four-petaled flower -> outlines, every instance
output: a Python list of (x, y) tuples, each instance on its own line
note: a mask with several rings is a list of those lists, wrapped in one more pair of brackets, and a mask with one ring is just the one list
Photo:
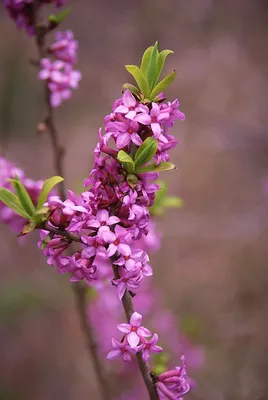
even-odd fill
[(162, 347), (156, 345), (156, 344), (158, 341), (158, 335), (155, 333), (152, 338), (148, 341), (144, 338), (142, 337), (141, 339), (142, 343), (139, 347), (139, 351), (143, 350), (142, 351), (142, 357), (145, 363), (146, 362), (149, 360), (150, 352), (153, 353), (158, 353), (163, 351)]
[(136, 352), (136, 350), (131, 347), (127, 344), (125, 340), (121, 343), (116, 340), (113, 337), (112, 340), (112, 345), (113, 349), (108, 353), (107, 358), (108, 359), (113, 360), (119, 358), (121, 355), (123, 359), (123, 360), (127, 362), (131, 361), (131, 354), (135, 354)]
[(134, 312), (131, 316), (129, 324), (125, 324), (125, 323), (117, 325), (117, 328), (122, 332), (126, 334), (126, 338), (129, 344), (132, 348), (136, 347), (139, 343), (141, 337), (148, 337), (152, 335), (150, 331), (146, 328), (142, 326), (141, 325), (142, 319), (142, 315), (136, 312)]

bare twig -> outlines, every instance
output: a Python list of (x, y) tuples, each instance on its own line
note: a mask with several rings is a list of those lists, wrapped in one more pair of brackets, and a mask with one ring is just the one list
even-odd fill
[[(86, 339), (88, 352), (92, 360), (102, 400), (108, 400), (111, 398), (109, 390), (109, 385), (107, 377), (98, 355), (97, 343), (95, 339), (93, 330), (89, 322), (89, 319), (87, 314), (86, 293), (86, 287), (81, 283), (72, 283), (72, 289), (75, 295), (77, 311), (79, 316), (81, 327)], [(60, 143), (54, 119), (54, 113), (50, 103), (50, 93), (47, 83), (45, 86), (45, 100), (47, 111), (46, 123), (48, 132), (50, 136), (54, 159), (54, 167), (57, 175), (64, 176), (63, 160), (65, 151), (64, 150)], [(45, 26), (38, 23), (38, 17), (36, 12), (35, 3), (33, 3), (33, 15), (36, 31), (35, 39), (40, 59), (46, 57), (46, 50), (45, 39), (49, 29)], [(44, 228), (68, 238), (73, 241), (81, 241), (78, 237), (69, 233), (48, 227)], [(58, 187), (59, 189), (59, 195), (63, 200), (66, 196), (66, 192), (64, 182), (60, 182)]]
[[(152, 371), (148, 362), (143, 362), (142, 355), (139, 351), (136, 355), (138, 365), (149, 395), (150, 400), (158, 400), (159, 397), (153, 376)], [(130, 320), (130, 318), (134, 311), (132, 297), (128, 290), (126, 290), (124, 295), (122, 299), (122, 303), (128, 323)], [(117, 265), (113, 265), (114, 276), (116, 280), (120, 278)]]

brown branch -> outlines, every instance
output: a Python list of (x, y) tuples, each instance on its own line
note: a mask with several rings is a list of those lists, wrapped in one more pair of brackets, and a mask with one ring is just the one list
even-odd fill
[[(88, 352), (92, 360), (101, 395), (102, 400), (109, 400), (111, 397), (109, 390), (109, 385), (107, 377), (98, 355), (98, 349), (93, 330), (89, 322), (89, 319), (87, 314), (86, 293), (86, 287), (81, 283), (72, 283), (72, 289), (75, 295), (77, 312), (79, 316), (81, 328), (86, 339)], [(57, 175), (64, 176), (63, 160), (65, 151), (64, 150), (60, 143), (54, 119), (54, 112), (50, 102), (50, 92), (47, 84), (45, 84), (45, 101), (47, 110), (46, 125), (50, 136), (54, 159), (54, 168)], [(50, 29), (45, 26), (38, 23), (37, 8), (37, 3), (33, 2), (33, 15), (36, 32), (35, 37), (37, 47), (40, 59), (47, 56), (46, 51), (45, 38)], [(64, 231), (53, 229), (46, 227), (46, 229), (75, 241), (82, 241), (78, 237), (68, 234)], [(64, 200), (66, 196), (66, 192), (63, 180), (59, 184), (58, 188), (61, 199)]]
[[(159, 396), (157, 390), (153, 377), (152, 371), (148, 362), (143, 361), (141, 352), (136, 354), (136, 356), (138, 365), (149, 395), (150, 400), (158, 400)], [(127, 289), (122, 299), (122, 302), (126, 317), (128, 322), (130, 322), (130, 318), (134, 311), (132, 297), (129, 291)], [(114, 276), (116, 280), (120, 278), (117, 265), (113, 265)]]
[(73, 234), (70, 232), (56, 228), (52, 227), (46, 223), (41, 225), (36, 226), (35, 230), (36, 229), (43, 229), (50, 232), (63, 237), (67, 239), (71, 242), (76, 242), (83, 243), (80, 236), (78, 235)]

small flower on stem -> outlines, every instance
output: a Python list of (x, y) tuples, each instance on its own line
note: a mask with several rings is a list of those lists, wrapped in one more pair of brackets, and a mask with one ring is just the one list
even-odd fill
[(141, 341), (142, 343), (140, 347), (139, 345), (139, 351), (142, 351), (142, 357), (145, 363), (146, 362), (149, 360), (150, 354), (151, 353), (159, 353), (163, 351), (162, 347), (156, 345), (156, 344), (158, 341), (158, 335), (155, 333), (152, 338), (148, 341), (143, 337), (141, 337)]
[(112, 360), (116, 359), (122, 356), (123, 360), (127, 362), (130, 362), (131, 360), (131, 354), (135, 354), (136, 352), (136, 350), (129, 346), (125, 340), (121, 343), (116, 340), (113, 337), (112, 339), (112, 344), (113, 350), (110, 351), (107, 356), (107, 359)]
[(117, 328), (122, 332), (126, 334), (126, 338), (131, 348), (135, 348), (139, 343), (141, 337), (147, 337), (151, 336), (151, 332), (146, 328), (142, 326), (141, 327), (142, 319), (142, 315), (136, 312), (134, 312), (131, 317), (130, 319), (130, 323), (129, 324), (125, 324), (125, 323), (117, 325)]

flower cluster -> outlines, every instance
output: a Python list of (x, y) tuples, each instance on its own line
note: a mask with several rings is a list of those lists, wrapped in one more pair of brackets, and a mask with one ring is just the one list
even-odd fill
[[(116, 286), (120, 300), (127, 289), (133, 292), (137, 291), (144, 277), (152, 275), (152, 270), (149, 264), (149, 257), (145, 251), (135, 246), (135, 242), (147, 235), (150, 221), (148, 207), (153, 204), (155, 194), (160, 186), (150, 181), (157, 179), (159, 174), (155, 172), (146, 172), (138, 175), (135, 186), (129, 184), (126, 170), (116, 158), (118, 153), (122, 148), (128, 153), (135, 152), (148, 136), (157, 138), (158, 146), (154, 157), (156, 163), (168, 158), (167, 149), (173, 147), (177, 142), (174, 137), (167, 133), (168, 127), (173, 125), (175, 120), (184, 118), (183, 114), (178, 110), (178, 101), (157, 104), (145, 105), (138, 102), (130, 91), (126, 90), (121, 99), (115, 101), (112, 113), (104, 118), (106, 134), (102, 135), (100, 130), (98, 143), (95, 150), (95, 163), (89, 177), (85, 181), (85, 186), (92, 186), (79, 196), (69, 191), (67, 200), (63, 201), (54, 196), (49, 198), (47, 205), (50, 209), (49, 223), (52, 227), (62, 229), (79, 235), (81, 239), (81, 248), (71, 256), (66, 255), (65, 249), (71, 244), (69, 240), (59, 235), (53, 235), (49, 232), (42, 232), (40, 246), (47, 257), (50, 265), (56, 265), (61, 273), (68, 272), (72, 274), (72, 281), (85, 279), (89, 282), (95, 284), (98, 280), (106, 278), (113, 278), (112, 263), (117, 270), (120, 278), (113, 279), (112, 283)], [(116, 150), (108, 145), (111, 140), (116, 144)]]
[(76, 62), (77, 58), (78, 41), (74, 40), (73, 33), (69, 30), (65, 32), (56, 32), (56, 41), (47, 49), (54, 59), (46, 58), (41, 59), (40, 63), (41, 69), (39, 73), (39, 79), (47, 81), (50, 92), (50, 102), (53, 107), (58, 107), (63, 101), (68, 99), (71, 97), (72, 93), (71, 89), (77, 88), (81, 79), (81, 72), (72, 68)]
[(122, 356), (124, 361), (131, 361), (131, 354), (135, 354), (138, 352), (142, 352), (142, 358), (146, 363), (149, 359), (150, 353), (160, 353), (163, 349), (155, 344), (158, 342), (158, 335), (154, 334), (150, 340), (147, 340), (146, 337), (150, 337), (152, 335), (150, 331), (146, 328), (141, 325), (142, 319), (142, 315), (136, 312), (134, 312), (131, 317), (129, 325), (124, 323), (117, 326), (118, 330), (125, 334), (121, 342), (116, 341), (113, 337), (112, 342), (113, 350), (111, 350), (107, 356), (107, 358), (112, 360)]
[(113, 338), (112, 341), (113, 350), (111, 350), (107, 356), (108, 360), (113, 360), (121, 356), (124, 361), (131, 361), (131, 354), (135, 354), (141, 351), (143, 360), (146, 362), (149, 360), (150, 353), (159, 353), (163, 351), (162, 347), (155, 345), (158, 341), (158, 335), (155, 333), (151, 339), (147, 341), (146, 337), (152, 336), (150, 330), (141, 325), (142, 317), (139, 313), (135, 312), (131, 316), (129, 324), (121, 324), (117, 325), (118, 330), (125, 334), (123, 338), (120, 343)]
[[(12, 179), (16, 176), (21, 180), (28, 192), (34, 204), (36, 204), (39, 195), (42, 187), (43, 181), (34, 181), (26, 177), (23, 171), (10, 162), (4, 158), (0, 157), (0, 187), (13, 191), (13, 186), (7, 179)], [(0, 221), (4, 223), (9, 225), (15, 232), (19, 233), (27, 221), (22, 217), (16, 213), (10, 208), (0, 201)]]
[[(178, 99), (172, 102), (140, 103), (130, 91), (126, 90), (121, 98), (115, 101), (112, 112), (104, 118), (105, 130), (104, 136), (99, 130), (99, 141), (94, 152), (94, 167), (84, 184), (87, 189), (79, 197), (69, 190), (67, 200), (63, 201), (56, 196), (49, 197), (46, 205), (49, 209), (48, 223), (52, 231), (42, 231), (39, 246), (48, 260), (48, 264), (57, 266), (59, 273), (71, 273), (71, 281), (85, 280), (98, 290), (109, 280), (116, 288), (119, 299), (123, 299), (125, 292), (136, 293), (144, 277), (152, 275), (148, 254), (144, 248), (144, 241), (150, 228), (150, 215), (148, 209), (154, 202), (155, 195), (160, 186), (153, 182), (158, 176), (157, 167), (169, 159), (168, 151), (176, 145), (177, 140), (167, 132), (175, 121), (184, 119), (184, 115), (178, 110)], [(159, 353), (163, 349), (157, 345), (158, 334), (152, 335), (150, 331), (141, 325), (142, 316), (134, 311), (128, 324), (121, 324), (116, 327), (125, 334), (120, 342), (112, 338), (112, 349), (108, 354), (107, 359), (114, 359), (122, 356), (123, 360), (130, 361), (131, 355), (141, 352), (143, 361), (147, 362), (151, 353)], [(153, 156), (153, 169), (130, 174), (118, 155), (121, 151), (133, 158), (148, 137), (153, 138), (158, 144)], [(171, 379), (164, 378), (158, 382), (160, 395), (165, 398), (176, 398), (187, 391), (183, 379), (185, 369), (176, 369), (177, 378)], [(67, 234), (76, 235), (80, 242), (79, 246), (71, 255), (66, 251), (72, 242), (72, 237)], [(57, 231), (50, 233), (54, 230), (64, 231), (64, 235)], [(148, 166), (147, 160), (144, 167)]]
[(32, 1), (34, 0), (4, 0), (4, 4), (6, 8), (11, 19), (14, 20), (19, 29), (23, 29), (30, 35), (35, 35), (34, 20), (34, 8), (39, 8), (42, 4), (47, 3), (54, 3), (56, 7), (60, 7), (65, 4), (65, 0), (44, 0), (37, 2)]

